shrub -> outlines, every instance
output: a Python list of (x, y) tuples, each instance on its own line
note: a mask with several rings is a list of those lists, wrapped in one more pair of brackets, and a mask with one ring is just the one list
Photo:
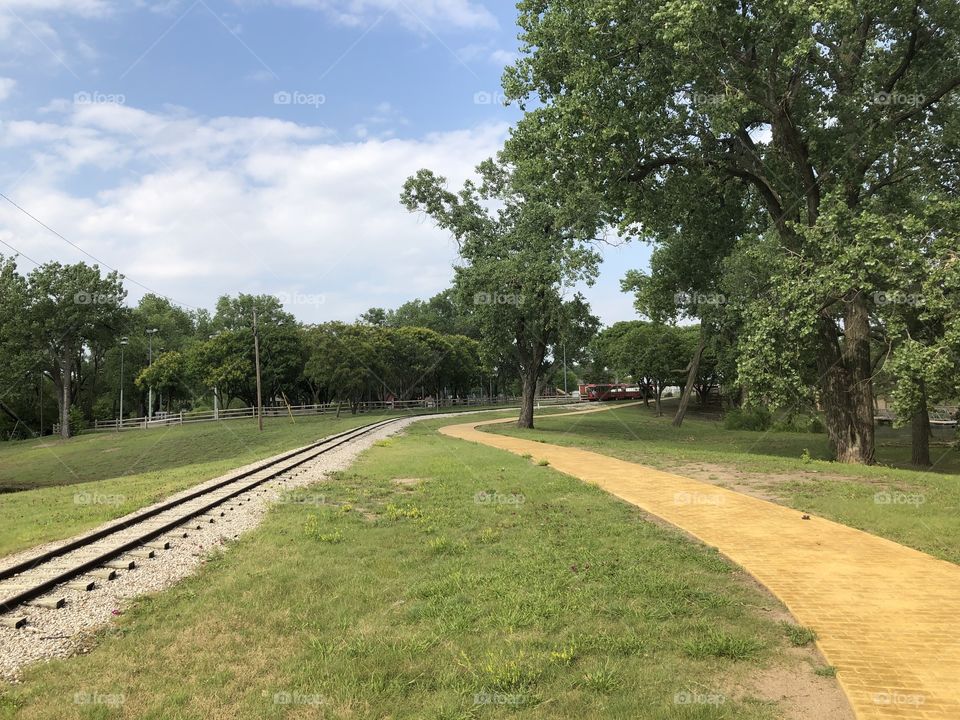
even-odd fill
[(724, 427), (729, 430), (765, 431), (771, 427), (772, 421), (769, 411), (764, 408), (756, 407), (750, 407), (731, 410), (724, 416)]
[(71, 435), (78, 435), (86, 426), (86, 422), (82, 410), (75, 405), (70, 407), (69, 412), (69, 423)]

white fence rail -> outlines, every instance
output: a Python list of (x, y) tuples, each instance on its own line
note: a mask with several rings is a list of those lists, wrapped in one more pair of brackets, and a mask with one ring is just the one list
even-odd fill
[[(195, 411), (172, 413), (155, 413), (152, 419), (140, 417), (106, 420), (95, 420), (92, 427), (87, 428), (84, 432), (125, 431), (129, 430), (166, 427), (174, 425), (256, 418), (256, 407), (246, 407), (215, 411)], [(474, 398), (467, 399), (451, 398), (439, 400), (379, 401), (358, 403), (357, 413), (451, 408), (498, 405), (509, 406), (519, 405), (521, 398), (512, 397)], [(334, 414), (340, 409), (341, 414), (350, 414), (351, 406), (345, 402), (293, 406), (264, 406), (263, 417), (291, 417)], [(579, 402), (578, 398), (561, 397), (538, 397), (535, 402), (541, 406), (558, 405)]]

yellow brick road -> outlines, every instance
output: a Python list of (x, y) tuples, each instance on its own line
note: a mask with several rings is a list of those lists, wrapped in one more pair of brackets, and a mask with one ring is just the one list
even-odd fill
[(549, 461), (552, 468), (595, 485), (679, 527), (717, 549), (758, 579), (789, 608), (797, 621), (817, 632), (819, 647), (829, 663), (838, 667), (838, 678), (858, 717), (867, 720), (894, 718), (960, 720), (960, 567), (898, 544), (815, 516), (805, 521), (800, 512), (702, 482), (584, 450), (541, 443), (479, 431), (474, 428), (500, 420), (452, 425), (441, 429), (442, 434)]

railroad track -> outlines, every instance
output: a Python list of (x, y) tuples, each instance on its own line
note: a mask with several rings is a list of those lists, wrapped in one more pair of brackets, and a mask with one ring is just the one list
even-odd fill
[[(177, 537), (186, 537), (191, 527), (196, 528), (200, 522), (213, 522), (235, 503), (242, 503), (241, 496), (333, 449), (402, 419), (390, 418), (332, 435), (310, 445), (205, 483), (165, 501), (124, 517), (95, 530), (63, 542), (0, 569), (0, 624), (22, 628), (27, 622), (24, 605), (34, 600), (39, 607), (61, 607), (68, 596), (67, 591), (76, 592), (94, 589), (97, 581), (112, 580), (118, 571), (134, 569), (138, 560), (148, 558), (170, 546), (171, 541), (160, 538), (173, 533)], [(66, 593), (41, 600), (36, 598), (62, 587)], [(94, 581), (76, 581), (78, 575), (95, 575)], [(120, 560), (121, 554), (129, 559)]]

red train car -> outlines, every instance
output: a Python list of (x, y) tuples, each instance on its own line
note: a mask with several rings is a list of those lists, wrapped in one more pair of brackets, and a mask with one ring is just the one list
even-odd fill
[(590, 401), (601, 401), (643, 399), (644, 395), (643, 388), (637, 385), (619, 384), (588, 384), (580, 386), (580, 392), (581, 398), (585, 398)]

